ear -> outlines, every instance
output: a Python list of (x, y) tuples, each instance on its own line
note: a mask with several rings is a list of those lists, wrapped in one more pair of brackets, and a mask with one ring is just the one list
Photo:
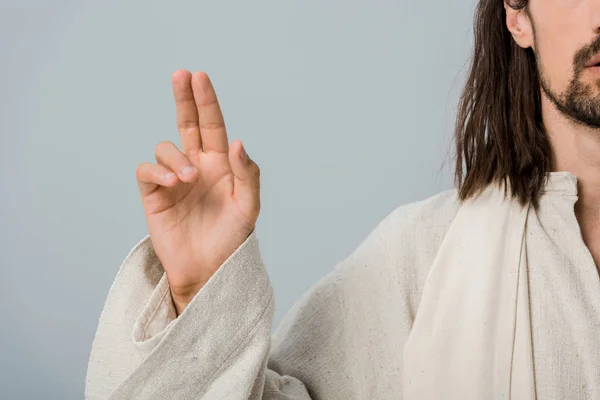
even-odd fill
[(527, 48), (532, 47), (533, 49), (534, 42), (532, 22), (525, 8), (517, 9), (512, 8), (505, 0), (504, 5), (506, 13), (506, 21), (507, 27), (516, 43), (523, 48)]

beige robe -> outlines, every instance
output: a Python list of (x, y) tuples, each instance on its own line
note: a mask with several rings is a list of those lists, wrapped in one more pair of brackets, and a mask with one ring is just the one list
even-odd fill
[[(298, 300), (271, 338), (273, 291), (261, 258), (256, 231), (230, 256), (178, 319), (174, 319), (166, 278), (148, 237), (141, 240), (126, 257), (109, 292), (92, 348), (86, 381), (86, 399), (318, 399), (410, 399), (422, 392), (411, 393), (407, 377), (419, 375), (415, 365), (404, 365), (404, 357), (411, 353), (415, 360), (414, 341), (424, 336), (413, 331), (418, 314), (423, 321), (437, 303), (420, 297), (431, 284), (436, 257), (460, 209), (455, 190), (448, 190), (421, 201), (399, 206), (383, 219), (359, 246)], [(515, 394), (509, 380), (490, 391), (488, 383), (494, 372), (480, 379), (476, 376), (459, 374), (447, 367), (453, 397), (435, 391), (445, 386), (436, 384), (423, 398), (468, 398), (473, 382), (489, 391), (480, 398), (503, 398), (524, 399), (536, 396), (540, 399), (600, 399), (600, 282), (592, 257), (583, 242), (572, 207), (577, 199), (577, 179), (568, 172), (552, 173), (537, 213), (530, 208), (517, 255), (528, 267), (516, 270), (527, 285), (520, 285), (529, 314), (521, 315), (514, 308), (515, 327), (520, 319), (530, 325), (529, 340), (516, 340), (506, 373), (513, 377), (529, 364), (533, 393)], [(469, 325), (465, 332), (487, 335), (480, 326)], [(421, 385), (431, 377), (425, 370)], [(428, 352), (430, 366), (434, 352)], [(461, 307), (473, 305), (466, 300)], [(524, 362), (514, 363), (514, 356)], [(451, 357), (460, 357), (458, 350)]]

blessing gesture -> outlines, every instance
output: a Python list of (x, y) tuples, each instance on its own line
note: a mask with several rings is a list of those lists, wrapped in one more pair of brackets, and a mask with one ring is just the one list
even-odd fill
[(176, 119), (181, 142), (181, 150), (173, 142), (163, 141), (157, 145), (155, 151), (156, 163), (141, 163), (135, 170), (152, 245), (166, 272), (177, 313), (181, 313), (194, 296), (232, 253), (244, 242), (254, 229), (260, 210), (260, 171), (258, 165), (247, 156), (241, 141), (237, 140), (229, 145), (224, 119), (214, 88), (207, 74), (203, 72), (190, 73), (186, 70), (178, 70), (172, 76), (173, 93), (176, 106)]

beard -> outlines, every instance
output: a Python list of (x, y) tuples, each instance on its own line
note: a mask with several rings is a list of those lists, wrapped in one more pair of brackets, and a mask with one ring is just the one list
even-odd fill
[[(547, 97), (555, 106), (560, 113), (576, 123), (585, 126), (596, 129), (600, 129), (600, 79), (593, 83), (586, 83), (581, 80), (581, 76), (586, 67), (587, 63), (596, 53), (600, 51), (600, 35), (590, 44), (583, 47), (575, 53), (573, 64), (573, 75), (566, 89), (561, 94), (557, 93), (551, 89), (549, 82), (540, 67), (540, 85), (544, 93)], [(535, 55), (537, 61), (538, 69), (541, 65), (537, 51)]]

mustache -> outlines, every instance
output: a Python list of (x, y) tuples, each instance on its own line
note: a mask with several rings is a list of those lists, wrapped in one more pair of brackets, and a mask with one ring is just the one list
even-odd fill
[(585, 68), (590, 59), (596, 54), (600, 51), (600, 36), (597, 36), (590, 44), (586, 45), (580, 49), (575, 53), (573, 62), (575, 71), (578, 72)]

